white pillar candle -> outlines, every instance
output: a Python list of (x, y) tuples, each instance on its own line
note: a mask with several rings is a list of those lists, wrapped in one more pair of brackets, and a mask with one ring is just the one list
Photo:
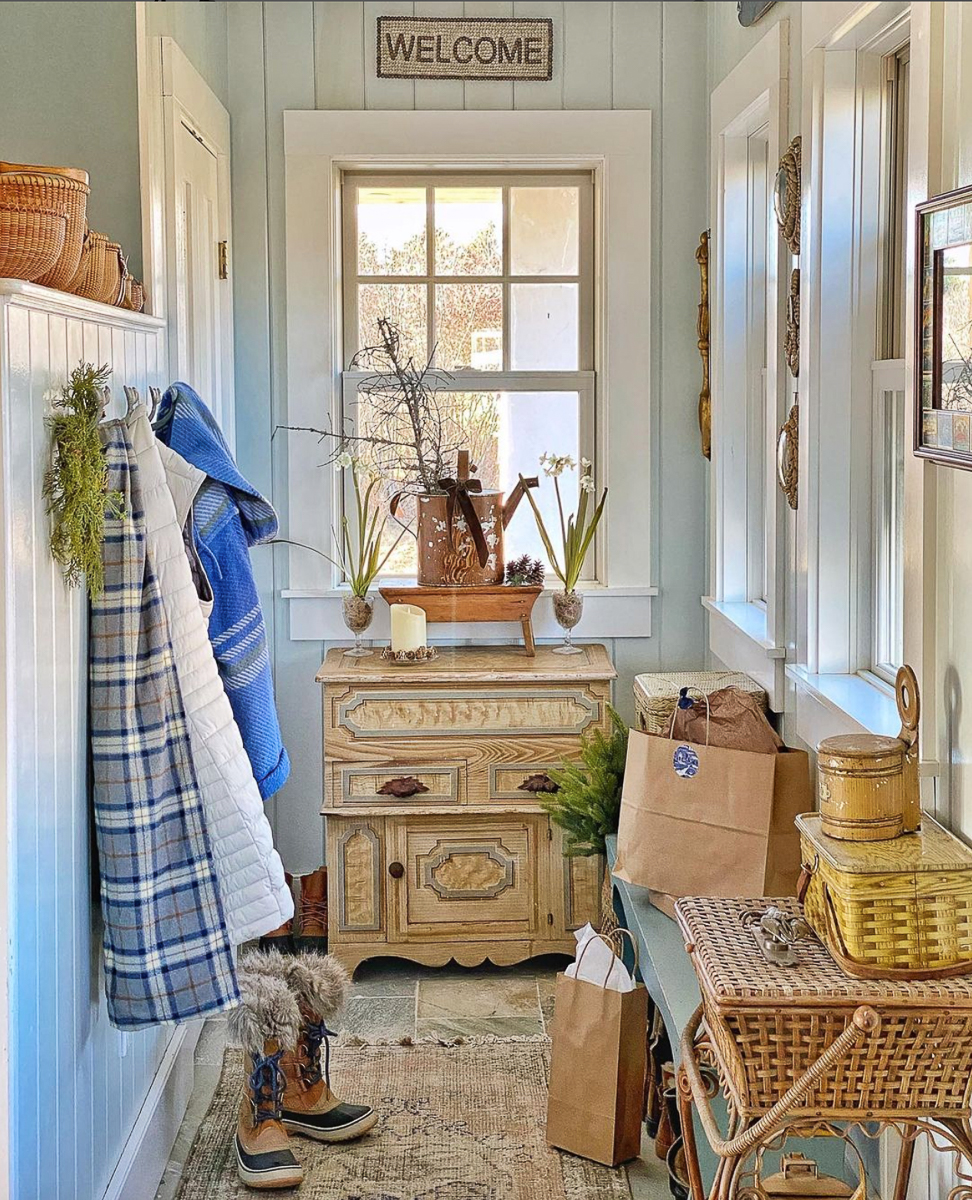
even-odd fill
[(426, 615), (423, 609), (410, 604), (399, 603), (390, 606), (391, 622), (391, 643), (393, 651), (414, 651), (426, 645)]

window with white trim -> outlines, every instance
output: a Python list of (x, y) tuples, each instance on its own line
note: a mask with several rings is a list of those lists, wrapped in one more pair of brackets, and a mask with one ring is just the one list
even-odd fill
[[(598, 461), (595, 442), (594, 265), (593, 179), (591, 173), (512, 171), (479, 174), (441, 170), (433, 172), (345, 172), (342, 179), (344, 361), (347, 366), (358, 351), (378, 341), (377, 318), (386, 316), (398, 325), (404, 345), (417, 364), (430, 363), (440, 371), (439, 387), (485, 486), (509, 492), (521, 474), (535, 474), (543, 451)], [(347, 369), (342, 376), (342, 421), (349, 432), (367, 432), (369, 414), (357, 388), (365, 372)], [(533, 520), (524, 511), (506, 533), (506, 559), (525, 553), (544, 560), (543, 548)], [(402, 538), (384, 574), (408, 576), (415, 574), (415, 542)], [(558, 525), (554, 489), (542, 487), (535, 495), (546, 519)], [(569, 496), (577, 485), (574, 475), (560, 480)]]
[(870, 665), (875, 674), (891, 682), (903, 658), (903, 538), (905, 350), (905, 288), (909, 50), (908, 45), (883, 58), (881, 186), (881, 253), (877, 311), (876, 356), (872, 366), (872, 449), (873, 578)]

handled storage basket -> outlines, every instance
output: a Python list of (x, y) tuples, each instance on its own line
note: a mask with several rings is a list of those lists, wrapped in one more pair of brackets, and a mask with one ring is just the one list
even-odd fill
[(118, 305), (123, 297), (124, 288), (125, 264), (120, 244), (110, 241), (106, 235), (89, 230), (86, 236), (77, 273), (68, 285), (67, 290), (85, 298), (112, 305)]
[[(63, 233), (56, 253), (47, 253), (43, 270), (30, 276), (20, 275), (44, 286), (65, 289), (78, 270), (86, 225), (86, 206), (90, 190), (86, 171), (74, 168), (39, 166), (0, 162), (0, 183), (16, 190), (21, 198), (34, 204), (57, 209), (64, 216)], [(50, 251), (49, 241), (45, 241), (45, 250)]]
[(726, 687), (734, 687), (756, 696), (763, 712), (768, 713), (768, 696), (764, 689), (747, 675), (734, 672), (697, 672), (647, 673), (635, 676), (633, 688), (638, 728), (647, 733), (666, 735), (682, 688), (686, 687), (704, 695)]
[(801, 885), (807, 920), (846, 972), (859, 977), (895, 977), (915, 979), (972, 972), (972, 851), (925, 814), (920, 832), (887, 841), (858, 843), (834, 839), (823, 833), (820, 814), (807, 814), (797, 817), (803, 866)]
[(67, 221), (65, 196), (54, 189), (48, 189), (40, 179), (27, 175), (7, 175), (0, 173), (0, 277), (16, 278), (34, 282), (51, 269), (63, 251)]

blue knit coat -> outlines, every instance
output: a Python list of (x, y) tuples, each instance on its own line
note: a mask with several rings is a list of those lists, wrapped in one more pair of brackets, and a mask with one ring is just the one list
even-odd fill
[(291, 768), (282, 740), (275, 703), (266, 629), (249, 557), (249, 547), (272, 539), (278, 531), (277, 517), (270, 503), (241, 475), (215, 419), (201, 398), (185, 382), (172, 384), (163, 395), (156, 419), (156, 432), (160, 440), (206, 474), (192, 507), (192, 530), (195, 546), (212, 591), (213, 607), (208, 629), (215, 656), (261, 794), (266, 800), (284, 785)]

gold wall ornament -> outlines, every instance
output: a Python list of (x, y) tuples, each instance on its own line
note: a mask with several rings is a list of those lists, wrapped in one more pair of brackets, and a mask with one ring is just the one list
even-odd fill
[(781, 158), (775, 185), (774, 206), (781, 235), (792, 253), (799, 256), (800, 250), (801, 157), (801, 138), (798, 134), (791, 142)]
[(710, 329), (709, 308), (708, 261), (709, 231), (703, 231), (695, 255), (700, 271), (700, 300), (698, 308), (697, 328), (698, 348), (702, 361), (703, 375), (698, 407), (698, 413), (703, 455), (707, 459), (711, 459), (711, 404), (709, 358), (709, 335)]
[(798, 506), (798, 437), (799, 421), (798, 404), (794, 403), (785, 422), (780, 428), (777, 444), (777, 473), (779, 486), (785, 495), (790, 508), (796, 510)]
[(792, 376), (797, 377), (799, 372), (800, 326), (800, 268), (794, 268), (791, 274), (789, 294), (787, 306), (786, 327), (784, 343), (785, 357)]

